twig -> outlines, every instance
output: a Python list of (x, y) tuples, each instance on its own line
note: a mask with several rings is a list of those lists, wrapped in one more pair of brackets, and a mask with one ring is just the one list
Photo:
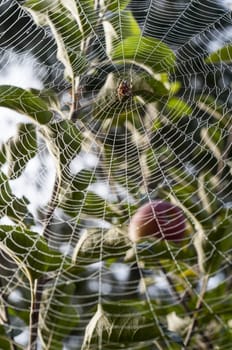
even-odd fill
[(232, 131), (230, 127), (229, 132), (229, 133), (225, 147), (224, 153), (222, 153), (221, 158), (218, 163), (218, 166), (217, 173), (220, 178), (222, 178), (224, 167), (229, 157), (230, 149), (231, 151), (232, 137)]
[(76, 122), (79, 116), (80, 110), (82, 109), (80, 104), (80, 100), (82, 91), (82, 87), (80, 85), (77, 89), (77, 90), (76, 94), (75, 92), (72, 98), (73, 99), (71, 109), (71, 120), (74, 122)]
[(41, 280), (35, 280), (34, 285), (34, 298), (32, 302), (31, 310), (30, 315), (30, 338), (29, 343), (28, 350), (36, 350), (37, 348), (37, 341), (38, 327), (39, 317), (40, 303), (42, 298), (43, 288), (43, 284)]
[(49, 209), (48, 210), (46, 216), (43, 232), (43, 237), (48, 241), (50, 237), (49, 236), (49, 227), (51, 219), (56, 208), (56, 203), (57, 195), (59, 191), (59, 181), (58, 176), (55, 181), (53, 189), (52, 194), (51, 200), (48, 206)]
[[(10, 328), (11, 326), (11, 324), (9, 316), (8, 308), (5, 303), (6, 302), (6, 298), (3, 292), (1, 295), (1, 297), (3, 301), (4, 316), (5, 320), (4, 318), (4, 323), (6, 323)], [(15, 343), (14, 342), (14, 337), (11, 330), (10, 331), (10, 337), (12, 342), (11, 343), (11, 349), (13, 350), (17, 350), (17, 347)], [(0, 286), (3, 286), (2, 279), (0, 279)]]
[[(201, 309), (203, 302), (205, 292), (206, 292), (208, 281), (209, 276), (207, 274), (203, 279), (202, 286), (198, 299), (196, 305), (195, 311), (193, 315), (192, 322), (190, 325), (189, 329), (184, 342), (184, 349), (186, 349), (189, 344), (194, 331), (197, 324), (197, 318)], [(209, 343), (208, 345), (210, 345)], [(211, 348), (212, 350), (212, 347)]]
[[(44, 285), (46, 281), (43, 276), (42, 278), (34, 280), (34, 290), (32, 302), (31, 306), (30, 319), (30, 336), (28, 350), (37, 350), (37, 344), (38, 328), (40, 308), (40, 305), (42, 297)], [(51, 200), (49, 205), (49, 209), (46, 216), (43, 233), (43, 237), (48, 241), (50, 237), (49, 236), (49, 225), (55, 209), (56, 207), (56, 201), (59, 190), (59, 180), (57, 176), (54, 185)]]

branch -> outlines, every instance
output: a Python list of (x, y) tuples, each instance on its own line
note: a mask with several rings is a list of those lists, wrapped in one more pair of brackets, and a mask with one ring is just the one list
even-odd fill
[[(3, 302), (3, 308), (4, 318), (3, 322), (10, 326), (11, 327), (10, 317), (9, 316), (8, 308), (5, 303), (6, 301), (6, 297), (4, 293), (1, 293), (1, 297)], [(11, 329), (10, 333), (11, 345), (11, 349), (13, 350), (17, 350), (17, 347), (15, 343), (14, 342), (14, 337)], [(0, 280), (0, 285), (1, 287), (5, 285), (2, 282), (2, 277)]]
[(34, 285), (34, 296), (31, 307), (30, 318), (30, 338), (29, 343), (28, 350), (37, 350), (37, 340), (38, 328), (39, 318), (40, 304), (42, 297), (43, 289), (43, 285), (42, 281), (38, 280), (35, 280)]
[[(184, 349), (186, 349), (187, 348), (189, 344), (195, 329), (197, 325), (197, 320), (198, 316), (203, 304), (205, 292), (206, 292), (208, 281), (209, 276), (207, 275), (205, 276), (204, 276), (201, 289), (196, 305), (195, 311), (193, 315), (192, 322), (190, 325), (189, 329), (184, 342)], [(212, 344), (208, 343), (208, 350), (209, 349), (213, 349), (213, 348)], [(205, 338), (207, 341), (208, 342), (208, 338)]]
[[(30, 319), (30, 336), (28, 350), (37, 350), (37, 342), (39, 319), (40, 307), (40, 303), (41, 303), (44, 285), (46, 281), (43, 276), (41, 278), (34, 281), (34, 292), (31, 306)], [(43, 232), (43, 236), (48, 242), (49, 238), (49, 227), (52, 216), (56, 207), (56, 201), (59, 190), (59, 180), (60, 179), (56, 178), (53, 189), (50, 204), (48, 205), (49, 209), (47, 213)]]
[(42, 236), (48, 241), (50, 237), (49, 236), (49, 227), (51, 219), (56, 208), (56, 201), (59, 190), (59, 181), (58, 176), (55, 180), (50, 203), (48, 205), (48, 210), (46, 215), (44, 227)]

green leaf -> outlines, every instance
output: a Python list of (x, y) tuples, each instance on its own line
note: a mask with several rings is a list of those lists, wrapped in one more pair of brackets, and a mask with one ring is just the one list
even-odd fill
[(0, 88), (0, 106), (9, 108), (15, 111), (26, 115), (31, 118), (35, 121), (40, 124), (47, 124), (51, 119), (53, 115), (48, 109), (47, 104), (41, 99), (37, 96), (31, 92), (15, 86), (3, 85)]
[(93, 349), (92, 344), (98, 344), (99, 340), (101, 339), (102, 344), (117, 343), (128, 347), (132, 346), (136, 343), (151, 340), (161, 340), (163, 336), (161, 333), (161, 329), (171, 340), (171, 341), (179, 344), (183, 344), (181, 337), (177, 334), (170, 331), (156, 319), (154, 318), (154, 314), (151, 309), (149, 309), (147, 305), (143, 305), (143, 309), (139, 308), (135, 302), (131, 306), (129, 302), (120, 302), (112, 304), (99, 304), (96, 312), (90, 321), (86, 329), (83, 345), (81, 350), (86, 350)]
[(17, 135), (9, 140), (6, 145), (7, 159), (9, 163), (9, 178), (15, 178), (21, 175), (27, 164), (29, 160), (33, 158), (36, 155), (37, 149), (36, 130), (34, 124), (19, 124)]
[(49, 248), (45, 240), (38, 234), (28, 230), (25, 230), (19, 227), (13, 226), (8, 226), (2, 225), (0, 228), (0, 240), (2, 247), (2, 249), (7, 248), (7, 252), (12, 258), (17, 257), (18, 261), (24, 264), (29, 271), (32, 278), (38, 278), (46, 272), (53, 271), (60, 268), (61, 263), (64, 263), (63, 256), (59, 253)]
[(4, 164), (5, 163), (7, 159), (6, 152), (6, 145), (4, 144), (3, 143), (0, 147), (0, 165)]
[(90, 216), (96, 217), (101, 219), (110, 220), (114, 217), (120, 216), (121, 214), (118, 210), (117, 206), (115, 206), (106, 200), (102, 198), (98, 195), (92, 192), (88, 192), (86, 196), (83, 204), (82, 213), (86, 214)]
[(175, 120), (175, 121), (184, 116), (188, 116), (192, 113), (192, 109), (186, 102), (181, 99), (176, 97), (171, 97), (167, 102), (165, 106), (167, 111), (167, 116), (170, 118)]
[(15, 343), (13, 340), (9, 339), (9, 337), (0, 335), (0, 341), (1, 349), (6, 350), (13, 350), (11, 349), (19, 350), (23, 350), (23, 347)]
[(53, 288), (44, 295), (41, 307), (41, 309), (46, 308), (46, 316), (44, 324), (42, 325), (41, 334), (44, 343), (50, 345), (46, 348), (49, 350), (54, 349), (63, 349), (62, 340), (77, 326), (78, 322), (78, 317), (76, 309), (72, 304), (71, 299), (75, 291), (75, 283), (70, 283), (68, 284), (59, 285), (55, 288)]
[(109, 20), (113, 27), (116, 33), (118, 38), (115, 43), (120, 44), (118, 43), (122, 40), (132, 36), (137, 36), (141, 35), (141, 31), (139, 26), (134, 17), (131, 11), (127, 10), (123, 10), (125, 11), (117, 12), (113, 13), (113, 14), (109, 19)]
[(107, 6), (107, 10), (114, 12), (122, 10), (129, 4), (130, 0), (106, 0), (105, 3), (106, 8)]
[(115, 47), (113, 48), (112, 53), (112, 59), (115, 61), (120, 61), (127, 60), (134, 64), (150, 67), (154, 72), (158, 73), (162, 72), (166, 72), (174, 67), (175, 61), (175, 55), (172, 50), (168, 48), (168, 46), (156, 39), (149, 37), (143, 37), (139, 36), (132, 36), (128, 37)]
[(92, 0), (75, 0), (76, 5), (81, 26), (81, 30), (83, 34), (84, 39), (85, 38), (94, 32), (95, 27), (97, 20), (96, 12), (94, 9), (94, 1)]
[(204, 246), (204, 250), (207, 257), (206, 266), (207, 272), (211, 273), (215, 273), (224, 265), (231, 264), (231, 258), (230, 253), (232, 248), (232, 244), (231, 229), (232, 221), (231, 217), (225, 218), (219, 214), (217, 219), (219, 223), (211, 230), (207, 236), (207, 240)]
[(46, 12), (54, 8), (59, 4), (59, 0), (39, 0), (41, 1), (35, 0), (26, 0), (23, 5), (23, 6), (28, 8), (34, 11)]
[(72, 121), (68, 120), (63, 120), (50, 124), (48, 128), (43, 130), (44, 135), (48, 141), (48, 145), (55, 158), (59, 157), (60, 162), (59, 163), (62, 168), (68, 166), (72, 159), (77, 155), (80, 150), (82, 140), (82, 136), (80, 132), (76, 126)]
[(60, 61), (65, 65), (67, 72), (67, 76), (72, 78), (83, 73), (87, 66), (87, 62), (81, 52), (82, 33), (78, 27), (78, 23), (76, 21), (67, 10), (64, 6), (60, 5), (58, 10), (54, 12), (50, 11), (48, 14), (49, 21), (48, 22), (51, 28), (56, 41), (58, 47), (57, 56)]
[(5, 215), (6, 215), (15, 222), (18, 223), (23, 224), (21, 223), (29, 224), (27, 223), (33, 224), (33, 220), (32, 217), (27, 208), (28, 202), (24, 197), (21, 199), (17, 198), (12, 192), (9, 184), (8, 179), (4, 173), (0, 172), (0, 215), (1, 217)]
[(74, 217), (79, 216), (84, 216), (88, 215), (89, 217), (102, 219), (111, 221), (113, 217), (120, 217), (121, 213), (116, 206), (115, 206), (91, 191), (85, 192), (77, 190), (79, 191), (71, 191), (71, 193), (67, 192), (60, 205), (61, 208), (69, 215)]
[(91, 183), (96, 182), (96, 178), (93, 172), (89, 170), (85, 169), (83, 169), (76, 175), (70, 179), (71, 181), (71, 188), (73, 191), (77, 191), (77, 190), (81, 191), (87, 188)]
[(38, 89), (31, 88), (30, 91), (34, 94), (41, 98), (51, 109), (56, 108), (60, 108), (60, 98), (56, 91), (51, 89), (52, 88), (46, 88), (38, 90)]
[(215, 63), (213, 64), (222, 63), (228, 63), (228, 64), (232, 62), (232, 45), (228, 45), (224, 47), (209, 55), (205, 60), (206, 63)]
[[(132, 248), (128, 250), (125, 256), (125, 262), (132, 262), (139, 258), (139, 261), (142, 261), (144, 268), (149, 269), (154, 269), (159, 267), (161, 261), (165, 261), (165, 265), (169, 264), (173, 266), (173, 256), (184, 264), (185, 261), (187, 265), (191, 257), (192, 264), (193, 262), (197, 263), (196, 251), (190, 241), (191, 237), (186, 236), (185, 239), (177, 244), (173, 243), (168, 243), (163, 240), (153, 239), (147, 239), (137, 244), (136, 249)], [(184, 248), (188, 241), (188, 249)], [(179, 261), (180, 266), (181, 268), (181, 264)]]
[[(66, 69), (65, 74), (69, 80), (73, 80), (75, 76), (83, 73), (87, 66), (87, 62), (81, 51), (82, 51), (82, 47), (83, 31), (81, 19), (84, 13), (84, 4), (81, 2), (75, 3), (75, 0), (70, 0), (66, 2), (63, 2), (59, 0), (53, 0), (51, 4), (45, 0), (39, 3), (28, 0), (24, 6), (30, 8), (35, 19), (42, 25), (49, 25), (56, 41), (57, 47), (57, 57), (64, 65)], [(84, 24), (88, 23), (88, 16), (86, 16)], [(78, 13), (80, 6), (82, 11)], [(40, 15), (42, 12), (43, 16)]]
[(146, 73), (144, 73), (140, 75), (138, 73), (133, 80), (133, 84), (132, 93), (135, 96), (140, 96), (148, 103), (155, 101), (160, 100), (160, 98), (169, 94), (169, 92), (162, 81), (158, 80), (151, 76)]

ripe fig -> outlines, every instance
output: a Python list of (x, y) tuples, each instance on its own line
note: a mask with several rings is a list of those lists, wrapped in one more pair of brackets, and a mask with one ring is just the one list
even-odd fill
[(183, 212), (180, 208), (173, 204), (166, 201), (159, 200), (155, 200), (141, 206), (133, 216), (129, 224), (129, 229), (128, 234), (131, 241), (136, 242), (141, 239), (152, 238), (150, 237), (165, 239), (171, 241), (177, 242), (181, 240), (184, 236), (186, 228), (186, 222), (185, 217)]

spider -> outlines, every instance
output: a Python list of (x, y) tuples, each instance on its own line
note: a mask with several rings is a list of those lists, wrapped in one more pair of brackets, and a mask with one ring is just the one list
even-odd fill
[(117, 88), (117, 89), (116, 93), (119, 100), (120, 101), (130, 98), (132, 95), (132, 85), (126, 80), (122, 80), (119, 84)]

